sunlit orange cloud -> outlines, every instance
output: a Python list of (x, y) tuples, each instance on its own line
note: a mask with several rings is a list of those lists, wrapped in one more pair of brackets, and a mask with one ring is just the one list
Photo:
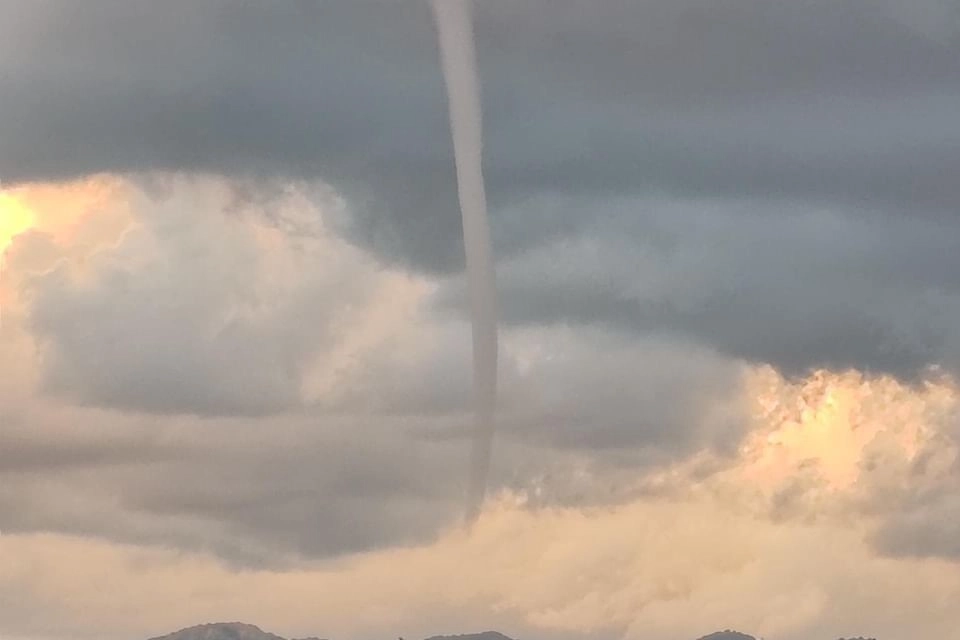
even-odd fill
[(76, 236), (96, 214), (107, 215), (119, 198), (124, 195), (125, 183), (120, 179), (106, 174), (75, 181), (60, 183), (31, 183), (18, 186), (5, 192), (9, 200), (16, 201), (23, 210), (30, 212), (31, 218), (30, 228), (49, 235), (64, 244), (77, 240)]
[(31, 228), (35, 223), (35, 217), (31, 209), (19, 199), (12, 194), (4, 191), (0, 193), (0, 254), (4, 253), (10, 245), (15, 237)]
[(8, 304), (6, 289), (2, 280), (2, 274), (5, 264), (6, 252), (16, 237), (33, 227), (36, 221), (35, 215), (30, 208), (10, 192), (0, 191), (0, 323), (2, 323), (2, 308)]
[(921, 452), (923, 445), (931, 441), (960, 407), (960, 395), (955, 381), (944, 375), (935, 376), (921, 384), (910, 385), (886, 375), (870, 376), (854, 370), (843, 372), (819, 371), (802, 380), (790, 381), (770, 367), (762, 367), (749, 374), (748, 393), (753, 402), (755, 427), (742, 449), (744, 477), (761, 488), (777, 488), (805, 468), (830, 490), (839, 491), (851, 489), (868, 467), (870, 454), (882, 449), (895, 455), (906, 464), (912, 463)]
[[(114, 243), (130, 223), (130, 188), (127, 182), (112, 176), (102, 175), (64, 183), (28, 183), (0, 191), (0, 255), (6, 253), (9, 261), (15, 238), (19, 241), (34, 233), (42, 235), (44, 242), (25, 252), (18, 249), (16, 259), (21, 268), (31, 272), (43, 271), (64, 259), (80, 264), (97, 248)], [(16, 284), (8, 282), (2, 295), (9, 299)], [(16, 273), (9, 276), (15, 281)]]
[[(0, 264), (2, 271), (0, 282), (0, 310), (7, 316), (17, 316), (21, 278), (27, 273), (42, 273), (65, 261), (72, 266), (74, 275), (82, 276), (86, 260), (100, 248), (114, 244), (130, 224), (129, 183), (117, 177), (102, 175), (63, 183), (27, 183), (0, 190)], [(40, 234), (42, 242), (24, 242), (31, 234)]]

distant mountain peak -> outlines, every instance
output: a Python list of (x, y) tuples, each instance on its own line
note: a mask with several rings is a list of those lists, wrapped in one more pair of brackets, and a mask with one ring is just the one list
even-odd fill
[(205, 624), (187, 628), (168, 635), (155, 638), (150, 640), (286, 640), (274, 634), (268, 633), (253, 625), (237, 622), (229, 622), (227, 623), (219, 623)]
[[(287, 640), (283, 637), (264, 631), (257, 626), (236, 622), (205, 624), (186, 628), (168, 635), (153, 638), (150, 640)], [(477, 633), (449, 636), (435, 636), (427, 640), (513, 640), (500, 633), (491, 631)], [(301, 638), (301, 640), (322, 640), (316, 637)]]
[[(283, 637), (263, 631), (258, 626), (236, 622), (205, 624), (184, 629), (165, 636), (156, 637), (150, 640), (285, 640)], [(494, 631), (483, 631), (483, 632), (453, 635), (436, 635), (425, 640), (514, 640), (504, 634)], [(753, 636), (730, 630), (723, 630), (702, 637), (698, 640), (757, 640)], [(317, 637), (301, 638), (301, 640), (321, 640)], [(864, 638), (849, 638), (848, 640), (875, 640)]]
[(441, 635), (431, 637), (426, 640), (514, 640), (507, 636), (498, 632), (492, 631), (485, 631), (477, 633), (454, 635), (449, 635), (445, 636)]
[(699, 640), (756, 640), (753, 636), (730, 630), (723, 630), (725, 631), (716, 632), (700, 638)]

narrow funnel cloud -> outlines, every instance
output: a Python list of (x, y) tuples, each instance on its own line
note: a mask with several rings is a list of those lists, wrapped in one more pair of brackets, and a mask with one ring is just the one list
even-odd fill
[(439, 34), (440, 52), (447, 89), (462, 218), (473, 332), (474, 396), (476, 420), (466, 518), (468, 523), (473, 522), (480, 513), (485, 495), (492, 450), (497, 381), (498, 338), (495, 281), (482, 166), (482, 117), (479, 81), (469, 0), (433, 0), (433, 10)]

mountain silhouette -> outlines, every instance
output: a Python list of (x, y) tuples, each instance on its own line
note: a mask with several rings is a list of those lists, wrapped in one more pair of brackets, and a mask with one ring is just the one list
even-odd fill
[[(206, 624), (188, 628), (163, 636), (155, 637), (150, 640), (288, 640), (280, 636), (266, 632), (255, 626), (237, 622)], [(478, 633), (445, 636), (441, 635), (429, 637), (425, 640), (514, 640), (496, 631), (486, 631)], [(757, 640), (753, 636), (730, 630), (723, 630), (702, 637), (697, 640)], [(850, 638), (841, 638), (838, 640), (877, 640), (873, 638), (852, 637)], [(299, 640), (320, 640), (316, 636)]]
[[(150, 639), (152, 640), (288, 640), (280, 636), (265, 632), (256, 626), (237, 622), (205, 624), (188, 628), (163, 636)], [(321, 640), (318, 638), (305, 638), (301, 640)]]
[(486, 631), (478, 633), (446, 636), (433, 636), (425, 640), (514, 640), (496, 631)]

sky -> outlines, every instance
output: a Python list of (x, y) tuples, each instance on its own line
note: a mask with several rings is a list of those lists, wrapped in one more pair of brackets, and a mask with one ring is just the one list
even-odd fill
[(960, 621), (960, 217), (960, 127), (960, 13), (949, 0), (719, 0), (476, 0), (475, 27), (484, 105), (484, 161), (500, 299), (500, 392), (490, 498), (474, 528), (461, 527), (472, 426), (470, 324), (447, 103), (429, 2), (416, 0), (331, 0), (289, 3), (0, 0), (0, 596), (0, 638), (18, 640), (114, 640), (151, 637), (201, 622), (243, 620), (281, 634), (355, 640), (493, 629), (527, 640), (674, 640), (732, 627), (770, 640), (955, 638)]

